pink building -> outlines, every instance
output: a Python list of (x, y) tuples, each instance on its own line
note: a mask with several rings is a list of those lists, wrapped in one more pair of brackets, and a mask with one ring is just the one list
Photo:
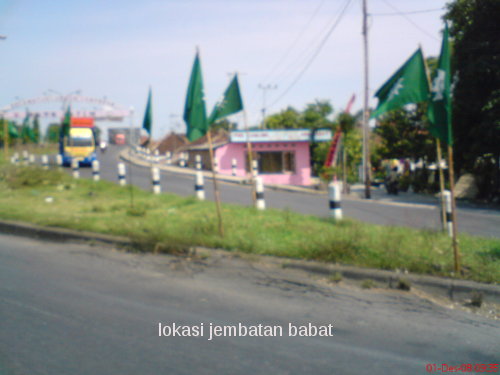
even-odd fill
[[(292, 130), (268, 130), (236, 131), (230, 132), (230, 142), (218, 147), (215, 151), (215, 158), (218, 162), (218, 171), (222, 174), (231, 175), (233, 158), (236, 162), (236, 175), (242, 177), (248, 176), (251, 168), (248, 163), (247, 142), (251, 144), (253, 159), (258, 161), (258, 173), (266, 184), (300, 185), (304, 186), (311, 185), (311, 169), (309, 145), (311, 138), (311, 131), (306, 129), (294, 129)], [(331, 141), (332, 134), (330, 130), (317, 130), (315, 134), (315, 141)]]

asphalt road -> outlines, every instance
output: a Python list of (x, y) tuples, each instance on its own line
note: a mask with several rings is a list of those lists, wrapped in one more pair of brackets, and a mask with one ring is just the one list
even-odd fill
[[(437, 229), (441, 228), (439, 207), (426, 204), (415, 204), (411, 202), (386, 202), (378, 200), (347, 199), (343, 200), (342, 204), (344, 216), (375, 224), (404, 226), (420, 228)], [(297, 212), (325, 217), (329, 215), (327, 195), (316, 195), (304, 193), (271, 190), (267, 189), (265, 193), (266, 206), (270, 208), (287, 209)], [(460, 232), (489, 237), (500, 237), (500, 212), (493, 210), (466, 208), (459, 208), (458, 213), (458, 228)], [(186, 196), (194, 194), (194, 176), (167, 172), (162, 172), (161, 182), (162, 190)], [(225, 202), (246, 205), (252, 204), (250, 187), (229, 183), (220, 183), (220, 192), (221, 200)], [(100, 156), (102, 177), (112, 181), (117, 181), (117, 172), (118, 154), (123, 148), (110, 146), (107, 152)], [(146, 189), (151, 190), (150, 172), (148, 168), (133, 166), (132, 169), (127, 162), (127, 178), (132, 180), (134, 184)], [(206, 199), (213, 199), (213, 185), (211, 180), (205, 180)], [(91, 170), (81, 168), (82, 176), (90, 177)]]
[[(211, 256), (205, 259), (189, 259), (163, 256), (131, 254), (86, 245), (50, 243), (0, 234), (0, 375), (107, 374), (133, 375), (164, 374), (381, 374), (425, 374), (427, 364), (448, 365), (499, 363), (500, 324), (472, 314), (443, 308), (402, 291), (368, 291), (311, 279), (302, 274), (246, 259)], [(190, 325), (222, 325), (275, 325), (283, 327), (283, 337), (218, 337), (208, 341), (208, 332), (202, 337), (158, 337), (158, 323)], [(329, 337), (289, 337), (287, 327), (291, 324), (333, 325), (333, 335)]]

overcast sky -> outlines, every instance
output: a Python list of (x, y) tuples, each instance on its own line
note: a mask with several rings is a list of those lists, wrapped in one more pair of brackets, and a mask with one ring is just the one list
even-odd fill
[[(363, 78), (361, 20), (361, 0), (142, 0), (104, 1), (100, 0), (0, 0), (0, 34), (8, 37), (0, 43), (0, 78), (3, 86), (0, 92), (0, 107), (12, 103), (15, 97), (26, 99), (40, 96), (50, 88), (65, 94), (80, 89), (84, 95), (109, 99), (127, 108), (134, 106), (136, 113), (134, 120), (139, 126), (142, 121), (149, 84), (153, 91), (153, 121), (154, 137), (160, 137), (176, 125), (176, 130), (185, 130), (182, 115), (189, 76), (197, 45), (200, 50), (208, 113), (229, 83), (228, 73), (239, 70), (242, 95), (251, 126), (262, 120), (263, 92), (258, 85), (277, 85), (276, 89), (267, 91), (267, 111), (272, 114), (292, 105), (300, 110), (316, 99), (330, 100), (337, 112), (344, 107), (354, 92), (357, 97), (354, 110), (362, 107)], [(444, 0), (368, 0), (369, 24), (370, 88), (371, 94), (421, 45), (426, 56), (439, 55)], [(316, 52), (316, 58), (295, 85), (289, 88)], [(319, 46), (326, 33), (338, 22), (321, 50)], [(404, 15), (386, 15), (398, 11), (405, 12), (426, 11)], [(341, 10), (347, 6), (344, 16), (340, 17)]]

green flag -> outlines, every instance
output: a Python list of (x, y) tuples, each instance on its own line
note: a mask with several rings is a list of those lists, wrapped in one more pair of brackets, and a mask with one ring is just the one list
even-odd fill
[[(19, 133), (16, 124), (11, 121), (9, 121), (8, 124), (8, 128), (9, 136), (12, 138), (17, 138), (19, 137)], [(4, 121), (6, 121), (5, 119)]]
[(69, 106), (68, 107), (63, 120), (61, 130), (61, 134), (64, 138), (64, 136), (68, 136), (69, 137), (70, 128), (71, 124), (71, 110)]
[(384, 113), (401, 107), (410, 103), (416, 103), (428, 100), (429, 87), (427, 79), (423, 57), (420, 47), (392, 77), (374, 94), (379, 100), (377, 108), (371, 115), (372, 118)]
[(203, 89), (201, 66), (198, 53), (197, 52), (195, 59), (190, 78), (186, 99), (183, 117), (187, 126), (187, 133), (186, 135), (189, 141), (194, 141), (206, 134), (208, 127)]
[(452, 137), (451, 114), (451, 92), (450, 88), (451, 84), (450, 54), (449, 50), (448, 28), (445, 23), (441, 52), (434, 78), (432, 84), (430, 99), (429, 98), (428, 114), (430, 125), (429, 130), (432, 135), (441, 140), (447, 144), (452, 145), (453, 142)]
[(150, 87), (149, 90), (148, 97), (143, 122), (143, 128), (147, 131), (151, 138), (152, 117), (152, 102), (151, 104), (152, 98), (152, 91)]
[(30, 114), (27, 110), (26, 115), (22, 123), (21, 132), (21, 136), (23, 143), (25, 143), (31, 139), (30, 129), (31, 131), (31, 129), (29, 125)]
[(217, 121), (217, 120), (235, 113), (240, 111), (243, 109), (243, 105), (240, 93), (237, 76), (236, 74), (228, 87), (224, 93), (221, 101), (216, 104), (209, 118), (208, 122), (210, 125)]
[(39, 141), (40, 135), (40, 131), (39, 114), (36, 114), (33, 120), (33, 127), (32, 131), (33, 135), (32, 138), (33, 142), (38, 143)]

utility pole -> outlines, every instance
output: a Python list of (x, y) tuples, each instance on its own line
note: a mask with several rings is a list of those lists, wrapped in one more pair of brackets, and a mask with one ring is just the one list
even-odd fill
[(370, 134), (368, 120), (369, 122), (369, 80), (368, 57), (368, 38), (367, 15), (367, 0), (363, 0), (362, 6), (363, 16), (363, 24), (362, 28), (363, 40), (364, 64), (364, 94), (363, 117), (363, 164), (365, 188), (365, 198), (370, 199), (371, 195), (370, 184), (371, 186), (370, 177), (371, 168), (370, 163), (369, 136)]
[(277, 89), (277, 85), (266, 84), (268, 85), (259, 84), (258, 87), (263, 90), (263, 101), (262, 114), (263, 118), (261, 128), (264, 129), (265, 129), (266, 109), (266, 93), (268, 90), (272, 90)]

